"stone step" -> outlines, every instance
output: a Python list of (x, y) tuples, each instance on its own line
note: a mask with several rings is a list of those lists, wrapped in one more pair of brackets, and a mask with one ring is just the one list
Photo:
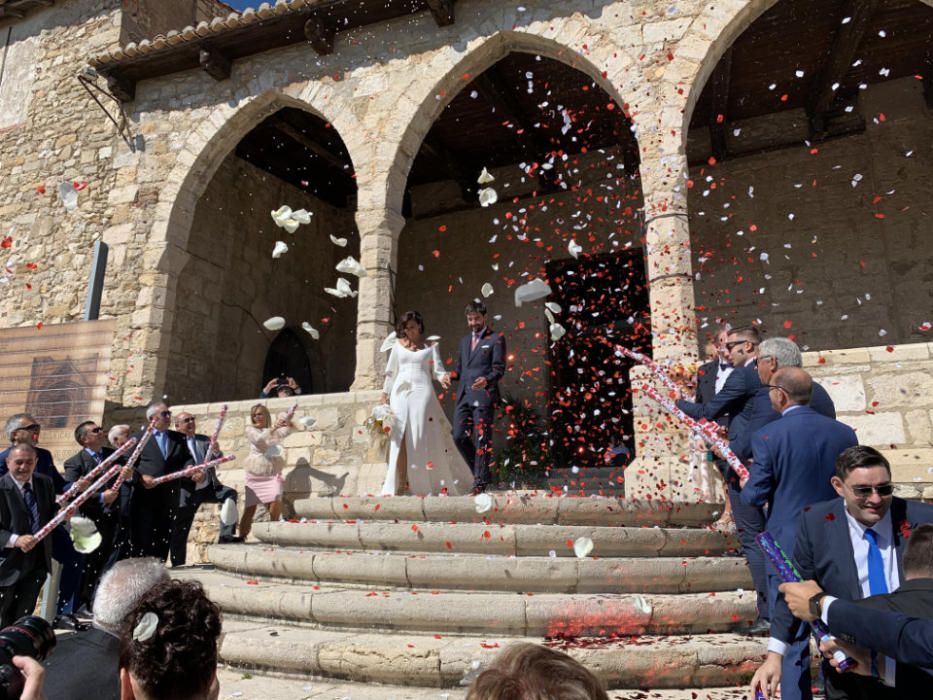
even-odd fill
[(611, 595), (587, 594), (556, 594), (396, 589), (299, 584), (243, 578), (215, 570), (187, 569), (175, 573), (181, 578), (200, 580), (215, 603), (228, 613), (305, 623), (320, 627), (528, 636), (600, 636), (683, 635), (739, 631), (751, 624), (756, 614), (754, 595), (734, 592), (691, 594)]
[[(456, 687), (467, 674), (473, 674), (512, 641), (545, 642), (540, 636), (526, 638), (420, 634), (413, 632), (381, 633), (311, 629), (307, 627), (232, 619), (228, 615), (219, 655), (225, 663), (240, 667), (273, 670), (277, 672), (349, 680), (362, 683), (372, 682), (427, 687)], [(557, 648), (568, 653), (606, 681), (610, 688), (644, 688), (673, 689), (736, 686), (747, 683), (766, 650), (763, 641), (731, 634), (711, 634), (694, 637), (643, 637), (621, 640), (586, 638), (552, 644)]]
[(393, 522), (348, 519), (300, 522), (275, 522), (257, 523), (252, 530), (257, 539), (267, 543), (291, 546), (390, 551), (418, 551), (492, 554), (521, 556), (534, 555), (574, 557), (574, 541), (582, 537), (590, 538), (594, 545), (591, 555), (599, 558), (628, 556), (649, 557), (705, 556), (722, 554), (734, 549), (737, 545), (732, 536), (709, 529), (644, 527), (620, 527), (447, 522)]
[(695, 527), (708, 525), (716, 520), (723, 505), (716, 503), (665, 503), (618, 498), (561, 496), (546, 492), (524, 492), (509, 491), (490, 493), (493, 505), (487, 512), (477, 513), (475, 499), (469, 496), (450, 497), (436, 496), (417, 497), (413, 496), (378, 497), (338, 496), (330, 498), (312, 498), (295, 501), (294, 508), (298, 517), (314, 520), (343, 519), (387, 520), (428, 522), (489, 523), (550, 525), (586, 525), (639, 527), (644, 526)]
[(253, 544), (235, 545), (212, 545), (208, 550), (209, 560), (218, 568), (239, 574), (309, 581), (317, 583), (330, 582), (398, 587), (566, 593), (676, 593), (724, 591), (753, 588), (744, 559), (736, 557), (711, 557), (593, 558), (524, 556), (518, 557), (460, 553), (441, 553), (371, 552), (356, 550), (324, 551)]
[[(427, 688), (302, 678), (279, 677), (262, 674), (253, 674), (234, 667), (223, 666), (218, 669), (221, 700), (455, 700), (465, 700), (466, 688)], [(745, 700), (745, 688), (706, 688), (690, 690), (614, 690), (611, 695), (612, 700)]]

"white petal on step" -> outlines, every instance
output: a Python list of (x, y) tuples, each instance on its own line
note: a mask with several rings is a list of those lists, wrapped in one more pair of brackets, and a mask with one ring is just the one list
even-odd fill
[(586, 558), (592, 551), (594, 547), (593, 541), (587, 537), (580, 537), (575, 540), (573, 546), (574, 552), (577, 557), (581, 559)]
[(475, 496), (474, 499), (475, 508), (476, 512), (480, 514), (489, 511), (492, 507), (493, 501), (491, 496), (486, 493), (480, 493)]

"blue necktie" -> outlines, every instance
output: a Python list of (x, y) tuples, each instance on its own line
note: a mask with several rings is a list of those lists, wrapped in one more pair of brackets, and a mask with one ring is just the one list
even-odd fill
[(865, 537), (869, 544), (868, 557), (868, 571), (870, 594), (875, 595), (884, 594), (888, 593), (888, 589), (881, 552), (877, 544), (877, 534), (870, 528), (865, 531)]
[(160, 449), (163, 459), (167, 458), (167, 437), (165, 433), (159, 430), (156, 434), (156, 439)]
[(30, 483), (26, 483), (23, 487), (23, 495), (25, 503), (30, 512), (30, 525), (31, 533), (34, 534), (40, 529), (39, 520), (39, 514), (38, 505)]

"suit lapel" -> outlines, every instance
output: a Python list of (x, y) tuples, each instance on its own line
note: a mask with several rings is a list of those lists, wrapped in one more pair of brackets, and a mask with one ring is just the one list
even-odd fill
[[(488, 327), (484, 328), (476, 344), (476, 348), (470, 350), (470, 358), (471, 361), (481, 347), (483, 343), (486, 338), (489, 331)], [(470, 345), (472, 345), (472, 334), (470, 337)]]
[(858, 570), (855, 562), (854, 551), (849, 533), (849, 528), (845, 508), (845, 502), (843, 498), (839, 498), (832, 508), (833, 520), (829, 523), (832, 536), (829, 543), (830, 547), (827, 555), (832, 557), (838, 566), (848, 589), (850, 599), (857, 600), (863, 598), (859, 582)]

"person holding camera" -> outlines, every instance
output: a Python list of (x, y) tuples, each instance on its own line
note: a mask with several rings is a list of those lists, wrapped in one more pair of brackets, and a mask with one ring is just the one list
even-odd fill
[(261, 391), (259, 397), (260, 399), (277, 398), (282, 398), (300, 395), (302, 392), (301, 388), (293, 378), (283, 374), (270, 380), (269, 380)]
[(32, 613), (47, 573), (51, 571), (52, 543), (51, 536), (37, 542), (34, 535), (49, 521), (57, 511), (52, 480), (35, 472), (37, 457), (36, 449), (27, 443), (20, 443), (11, 447), (6, 457), (7, 473), (0, 477), (0, 569), (0, 626), (5, 627), (21, 617)]

